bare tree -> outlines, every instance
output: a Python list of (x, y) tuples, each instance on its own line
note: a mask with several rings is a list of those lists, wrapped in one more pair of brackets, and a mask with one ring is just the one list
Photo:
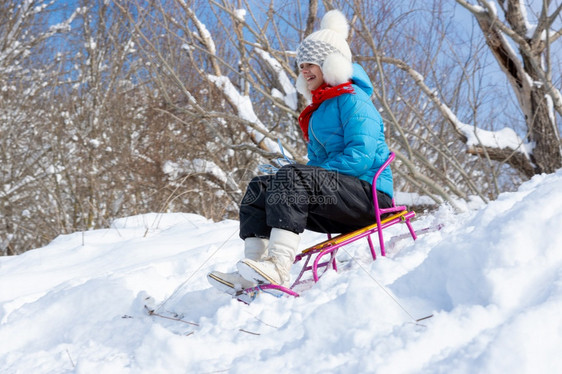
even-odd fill
[(43, 201), (42, 186), (57, 171), (49, 162), (49, 153), (52, 149), (48, 137), (52, 129), (44, 120), (46, 113), (49, 112), (50, 90), (58, 79), (58, 60), (60, 56), (49, 54), (50, 44), (55, 42), (57, 37), (67, 32), (75, 14), (47, 28), (47, 20), (51, 9), (49, 1), (3, 1), (0, 8), (0, 252), (4, 254), (14, 254), (19, 252), (21, 247), (29, 249), (37, 237), (41, 237), (32, 221), (39, 211), (36, 201)]
[[(347, 14), (351, 27), (350, 45), (356, 61), (362, 64), (375, 85), (373, 100), (385, 120), (387, 140), (399, 159), (393, 166), (396, 190), (430, 196), (437, 204), (446, 201), (456, 207), (475, 198), (487, 201), (536, 173), (553, 171), (561, 167), (559, 124), (561, 114), (559, 38), (561, 4), (544, 0), (534, 12), (525, 1), (456, 0), (404, 1), (309, 0), (288, 2), (153, 0), (80, 1), (76, 10), (57, 8), (51, 2), (37, 0), (22, 2), (13, 0), (0, 4), (0, 248), (3, 254), (15, 254), (46, 243), (58, 234), (109, 226), (114, 217), (151, 212), (190, 211), (218, 220), (237, 217), (238, 204), (248, 181), (261, 170), (260, 164), (275, 166), (284, 153), (297, 162), (306, 163), (306, 146), (297, 123), (297, 116), (308, 103), (296, 93), (295, 50), (302, 39), (319, 27), (319, 20), (326, 10), (337, 8)], [(464, 17), (459, 24), (459, 10), (474, 16), (474, 22)]]
[[(489, 121), (479, 122), (486, 93), (480, 87), (484, 69), (480, 53), (484, 52), (484, 39), (473, 38), (464, 45), (473, 55), (456, 56), (443, 65), (442, 55), (456, 54), (452, 45), (459, 46), (449, 35), (454, 26), (442, 1), (424, 2), (422, 7), (411, 7), (421, 2), (384, 2), (323, 1), (324, 9), (339, 8), (349, 13), (354, 35), (352, 46), (357, 60), (364, 62), (375, 82), (377, 101), (388, 125), (389, 139), (404, 167), (396, 168), (399, 186), (406, 190), (417, 191), (430, 196), (436, 201), (469, 200), (474, 194), (485, 201), (494, 197), (511, 183), (500, 175), (511, 173), (503, 166), (506, 162), (527, 176), (532, 159), (531, 143), (512, 130), (509, 134), (513, 141), (507, 145), (495, 139), (505, 139), (507, 130), (497, 131), (498, 125)], [(150, 55), (175, 86), (188, 97), (189, 107), (175, 106), (174, 112), (190, 116), (186, 123), (202, 117), (209, 119), (208, 124), (215, 126), (215, 119), (239, 124), (251, 143), (241, 144), (221, 138), (223, 144), (236, 152), (250, 150), (252, 154), (272, 159), (275, 146), (263, 140), (279, 138), (284, 141), (293, 156), (302, 162), (303, 145), (298, 138), (298, 131), (276, 132), (289, 127), (305, 104), (301, 98), (297, 105), (288, 105), (287, 96), (290, 92), (280, 83), (283, 75), (294, 80), (297, 73), (292, 52), (302, 38), (317, 27), (319, 8), (318, 1), (310, 1), (299, 9), (275, 7), (274, 2), (253, 6), (243, 1), (236, 3), (214, 0), (207, 6), (190, 7), (184, 1), (165, 1), (156, 7), (158, 16), (146, 9), (137, 25), (158, 24), (161, 30), (181, 42), (193, 71), (210, 92), (218, 93), (229, 107), (208, 107), (196, 96), (190, 82), (180, 80), (176, 66), (151, 39), (151, 35), (136, 28), (145, 52)], [(424, 26), (426, 32), (420, 33), (418, 20), (426, 14), (432, 14)], [(250, 113), (240, 103), (252, 102)], [(289, 119), (287, 125), (278, 127), (281, 118)], [(126, 2), (142, 9), (143, 2)], [(474, 158), (464, 153), (465, 149), (481, 157)], [(459, 119), (461, 115), (472, 120), (465, 123)], [(272, 87), (283, 93), (272, 96)], [(222, 135), (219, 126), (214, 128), (218, 137)], [(266, 108), (276, 108), (274, 116)], [(138, 10), (129, 14), (143, 14)], [(200, 21), (203, 14), (207, 23)], [(286, 32), (278, 32), (284, 26)]]
[[(507, 162), (525, 178), (539, 172), (551, 172), (560, 167), (560, 138), (556, 118), (561, 115), (556, 103), (560, 94), (551, 81), (550, 47), (559, 35), (559, 31), (546, 32), (559, 17), (559, 7), (549, 14), (545, 7), (538, 14), (534, 37), (538, 40), (540, 35), (552, 35), (539, 43), (530, 41), (520, 49), (524, 62), (518, 62), (516, 54), (510, 47), (504, 34), (511, 36), (516, 41), (523, 41), (526, 30), (519, 27), (519, 38), (494, 16), (490, 18), (489, 27), (496, 28), (498, 41), (491, 41), (489, 32), (481, 41), (473, 33), (470, 40), (461, 42), (458, 29), (452, 22), (451, 10), (444, 7), (445, 3), (438, 1), (428, 3), (412, 1), (409, 5), (401, 2), (387, 2), (383, 5), (367, 2), (339, 2), (338, 7), (348, 6), (356, 18), (354, 27), (361, 44), (355, 47), (361, 51), (357, 59), (365, 61), (368, 69), (372, 60), (376, 65), (371, 75), (378, 77), (376, 95), (391, 133), (391, 141), (400, 151), (397, 155), (409, 171), (405, 174), (402, 167), (395, 169), (414, 190), (423, 191), (428, 195), (447, 200), (454, 196), (467, 200), (473, 194), (485, 200), (495, 197), (512, 183), (506, 176), (514, 173), (502, 166)], [(495, 48), (501, 40), (505, 57), (497, 59), (515, 90), (519, 105), (511, 106), (510, 110), (521, 110), (527, 127), (521, 128), (511, 115), (496, 108), (507, 108), (506, 103), (498, 105), (498, 100), (510, 101), (507, 95), (486, 98), (491, 92), (483, 78), (489, 68), (485, 60), (487, 55), (499, 57)], [(472, 6), (462, 1), (480, 17), (494, 15), (491, 4), (488, 8)], [(506, 12), (519, 12), (518, 21), (525, 23), (523, 9), (512, 5)], [(462, 144), (472, 154), (480, 156), (476, 159), (464, 156)], [(511, 77), (515, 73), (526, 79), (523, 86)], [(419, 17), (423, 13), (433, 15), (429, 18)], [(496, 104), (484, 104), (488, 100), (494, 100)], [(531, 53), (530, 45), (538, 47)], [(548, 62), (541, 65), (541, 59)]]
[[(296, 92), (293, 83), (295, 76), (287, 51), (274, 49), (268, 39), (267, 27), (277, 27), (269, 17), (263, 29), (250, 27), (243, 12), (226, 1), (188, 7), (184, 1), (164, 1), (151, 7), (140, 1), (116, 3), (135, 25), (136, 42), (145, 60), (150, 62), (150, 73), (163, 102), (160, 111), (184, 125), (184, 132), (199, 126), (198, 136), (190, 139), (191, 150), (168, 163), (166, 171), (174, 184), (178, 183), (185, 188), (194, 184), (194, 177), (207, 182), (206, 190), (219, 188), (222, 194), (222, 203), (214, 204), (228, 207), (229, 215), (236, 215), (238, 203), (245, 185), (255, 173), (256, 165), (281, 156), (277, 144), (277, 139), (283, 140), (285, 152), (302, 161), (302, 157), (295, 147), (302, 147), (294, 120), (297, 108)], [(194, 201), (202, 201), (199, 189), (172, 199), (192, 205)], [(200, 19), (198, 13), (208, 18), (214, 13), (212, 29)], [(194, 211), (209, 216), (209, 211), (201, 206)], [(247, 39), (248, 34), (252, 35), (253, 42)]]
[[(475, 146), (470, 150), (476, 154), (487, 154), (491, 158), (497, 160), (507, 160), (514, 167), (528, 176), (538, 173), (551, 173), (562, 166), (562, 147), (559, 129), (555, 114), (562, 115), (562, 95), (552, 81), (551, 46), (562, 36), (562, 28), (552, 29), (556, 20), (560, 21), (561, 4), (551, 6), (553, 2), (549, 0), (543, 1), (541, 10), (531, 19), (531, 9), (521, 0), (500, 0), (498, 3), (503, 13), (503, 19), (498, 13), (495, 2), (480, 0), (475, 5), (465, 0), (457, 0), (458, 3), (470, 11), (476, 19), (483, 33), (489, 48), (508, 80), (515, 94), (527, 127), (526, 135), (529, 143), (534, 145), (527, 158), (524, 152), (516, 152), (512, 149), (486, 145)], [(518, 53), (513, 49), (512, 44), (517, 48)]]

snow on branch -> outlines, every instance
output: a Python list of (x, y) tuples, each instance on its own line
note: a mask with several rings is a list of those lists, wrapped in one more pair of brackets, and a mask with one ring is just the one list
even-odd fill
[(212, 55), (216, 55), (216, 46), (212, 37), (205, 24), (200, 21), (191, 8), (188, 8), (187, 11), (189, 16), (192, 20), (197, 30), (200, 37), (208, 52)]
[[(197, 17), (193, 10), (183, 3), (184, 8), (189, 17), (193, 22), (197, 31), (198, 38), (204, 46), (211, 59), (211, 62), (213, 66), (214, 74), (208, 74), (207, 79), (215, 85), (222, 92), (226, 99), (234, 109), (239, 118), (249, 123), (247, 130), (255, 144), (265, 151), (273, 153), (278, 149), (277, 143), (267, 136), (269, 132), (268, 128), (260, 121), (254, 110), (250, 97), (241, 94), (233, 84), (230, 79), (222, 74), (218, 62), (218, 58), (214, 41), (211, 34), (206, 27)], [(283, 101), (291, 108), (297, 108), (297, 97), (295, 88), (291, 83), (279, 63), (266, 53), (258, 49), (258, 52), (266, 62), (272, 69), (276, 76), (284, 91)], [(237, 11), (236, 16), (237, 18), (245, 16), (244, 12)], [(293, 156), (287, 152), (289, 157)]]
[[(237, 114), (240, 118), (249, 122), (266, 133), (269, 131), (263, 123), (259, 119), (255, 113), (251, 99), (247, 96), (240, 94), (228, 77), (221, 76), (207, 75), (208, 79), (219, 89), (223, 92), (228, 101), (234, 108)], [(274, 152), (278, 148), (275, 142), (249, 126), (248, 131), (256, 144), (261, 144), (262, 148), (270, 152)]]
[(272, 95), (281, 99), (287, 106), (293, 110), (297, 110), (298, 103), (297, 92), (295, 87), (287, 75), (281, 64), (276, 60), (267, 52), (259, 48), (256, 48), (256, 51), (260, 56), (267, 64), (271, 69), (271, 70), (276, 76), (277, 83), (278, 81), (281, 86), (283, 91), (281, 94), (276, 89), (272, 89)]
[(65, 168), (58, 166), (51, 166), (46, 170), (38, 175), (33, 176), (29, 175), (18, 181), (14, 183), (5, 183), (0, 190), (0, 197), (7, 198), (12, 195), (19, 192), (20, 190), (29, 185), (36, 183), (40, 183), (44, 179), (53, 175), (58, 175), (63, 172)]
[(33, 19), (38, 14), (46, 11), (48, 4), (40, 4), (31, 9), (33, 2), (27, 1), (21, 5), (20, 10), (13, 17), (15, 18), (14, 22), (7, 25), (3, 25), (4, 30), (0, 30), (0, 38), (4, 46), (0, 52), (0, 66), (12, 66), (14, 61), (21, 56), (27, 56), (31, 48), (57, 34), (70, 31), (71, 24), (80, 11), (80, 8), (74, 11), (72, 15), (67, 19), (55, 25), (50, 26), (48, 30), (41, 32), (37, 34), (29, 33), (26, 28), (33, 23)]
[(480, 147), (496, 149), (500, 150), (507, 149), (515, 153), (519, 153), (528, 159), (532, 153), (533, 145), (525, 142), (511, 129), (507, 128), (497, 131), (488, 131), (463, 123), (443, 101), (437, 96), (436, 91), (425, 84), (424, 77), (418, 72), (402, 61), (396, 59), (384, 57), (383, 61), (391, 63), (408, 73), (422, 90), (431, 100), (434, 104), (462, 138), (469, 148)]
[(85, 14), (87, 10), (86, 6), (83, 8), (77, 8), (73, 14), (66, 20), (57, 24), (50, 26), (49, 31), (54, 34), (54, 33), (67, 32), (71, 31), (71, 24), (74, 20), (77, 15), (80, 14)]
[(163, 173), (169, 176), (170, 179), (175, 180), (184, 175), (204, 174), (211, 175), (218, 181), (224, 184), (235, 186), (238, 184), (230, 178), (217, 164), (212, 161), (201, 159), (195, 159), (191, 160), (185, 159), (178, 162), (167, 161), (163, 164), (162, 169)]
[(481, 129), (465, 124), (459, 124), (459, 129), (467, 139), (466, 144), (470, 147), (481, 147), (503, 149), (508, 149), (522, 154), (529, 160), (532, 153), (534, 145), (531, 143), (525, 143), (513, 129), (504, 127), (503, 129), (495, 131), (490, 131)]
[(192, 34), (203, 46), (206, 51), (210, 57), (210, 60), (216, 75), (221, 75), (221, 70), (219, 65), (217, 61), (217, 54), (216, 45), (213, 38), (211, 34), (204, 23), (200, 21), (195, 12), (182, 1), (180, 4), (184, 9), (184, 10), (195, 26), (196, 32), (192, 32)]

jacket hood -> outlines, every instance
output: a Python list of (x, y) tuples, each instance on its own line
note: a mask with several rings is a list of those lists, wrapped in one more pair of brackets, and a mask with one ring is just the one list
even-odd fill
[(352, 83), (357, 86), (366, 93), (369, 97), (373, 94), (374, 90), (373, 86), (370, 79), (364, 69), (359, 64), (355, 63), (353, 65)]

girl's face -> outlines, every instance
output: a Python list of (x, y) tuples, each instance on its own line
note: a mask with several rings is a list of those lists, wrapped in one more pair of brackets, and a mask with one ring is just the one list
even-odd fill
[(323, 75), (321, 68), (317, 65), (308, 63), (302, 63), (300, 66), (302, 74), (306, 81), (308, 89), (312, 91), (316, 89), (321, 86), (324, 82)]

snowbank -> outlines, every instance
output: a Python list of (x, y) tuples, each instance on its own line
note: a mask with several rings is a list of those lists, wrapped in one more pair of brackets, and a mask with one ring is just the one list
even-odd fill
[[(338, 373), (562, 373), (562, 360), (558, 352), (562, 343), (562, 199), (562, 171), (552, 175), (536, 176), (516, 192), (502, 194), (499, 199), (475, 211), (455, 215), (446, 207), (413, 221), (416, 230), (444, 223), (444, 228), (421, 235), (415, 243), (405, 235), (406, 227), (393, 227), (386, 231), (389, 255), (372, 263), (366, 241), (356, 242), (338, 253), (340, 272), (328, 272), (317, 284), (304, 286), (301, 298), (275, 298), (264, 293), (248, 307), (209, 287), (204, 275), (212, 269), (231, 271), (243, 251), (236, 221), (213, 222), (192, 214), (143, 215), (117, 220), (112, 228), (61, 236), (47, 246), (15, 257), (0, 257), (0, 366), (2, 373), (188, 373), (216, 372), (243, 373), (283, 372)], [(160, 315), (180, 317), (181, 321), (147, 315), (143, 307), (152, 302)], [(323, 238), (318, 234), (306, 232), (301, 243), (303, 247)]]

